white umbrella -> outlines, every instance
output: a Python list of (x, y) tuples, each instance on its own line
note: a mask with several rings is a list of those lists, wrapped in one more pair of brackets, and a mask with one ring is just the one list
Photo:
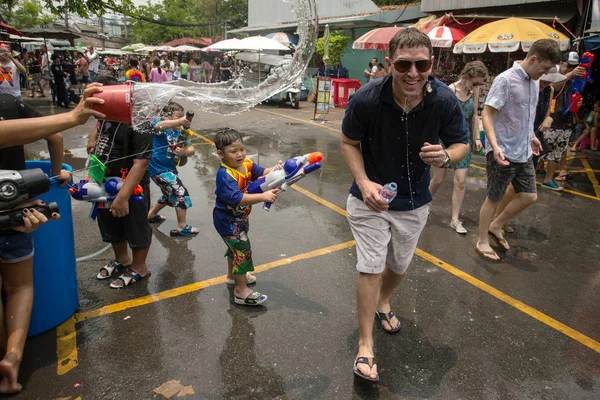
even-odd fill
[(240, 44), (241, 40), (236, 38), (232, 38), (234, 39), (229, 39), (218, 42), (204, 49), (206, 51), (217, 51), (238, 50), (245, 50)]
[(259, 51), (268, 50), (289, 51), (291, 49), (289, 47), (284, 45), (277, 41), (263, 36), (254, 36), (252, 37), (248, 37), (241, 40), (242, 44), (245, 46), (244, 50), (255, 50)]
[(182, 46), (178, 46), (171, 49), (171, 51), (176, 52), (189, 52), (200, 51), (201, 49), (197, 47), (193, 46), (185, 45), (180, 45)]

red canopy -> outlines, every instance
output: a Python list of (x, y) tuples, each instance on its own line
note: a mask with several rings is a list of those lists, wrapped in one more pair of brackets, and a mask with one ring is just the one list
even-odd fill
[(194, 46), (205, 47), (209, 46), (214, 42), (209, 38), (203, 38), (197, 39), (185, 37), (179, 39), (173, 40), (169, 42), (165, 43), (165, 46), (175, 47), (183, 45), (190, 45)]
[(8, 33), (20, 36), (23, 36), (23, 34), (19, 31), (13, 27), (1, 21), (0, 22), (0, 29), (3, 30), (7, 31)]
[(384, 28), (377, 28), (370, 31), (365, 34), (359, 38), (354, 42), (352, 47), (353, 49), (374, 50), (389, 50), (389, 43), (392, 38), (396, 33), (405, 28), (401, 27), (386, 27)]

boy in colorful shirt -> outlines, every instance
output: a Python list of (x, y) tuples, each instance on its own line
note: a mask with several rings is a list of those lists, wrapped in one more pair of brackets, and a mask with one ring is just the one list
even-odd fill
[(138, 60), (134, 59), (131, 59), (129, 65), (130, 63), (130, 69), (125, 73), (126, 77), (126, 80), (130, 81), (139, 82), (146, 82), (146, 80), (144, 76), (144, 73), (140, 70), (139, 69), (139, 64)]
[(195, 154), (195, 150), (189, 139), (181, 140), (182, 127), (190, 127), (190, 121), (185, 118), (183, 106), (171, 101), (163, 110), (163, 117), (153, 121), (152, 126), (159, 132), (154, 136), (152, 156), (148, 170), (153, 181), (161, 190), (163, 194), (149, 212), (148, 220), (152, 223), (165, 221), (165, 218), (158, 213), (167, 205), (175, 208), (177, 217), (178, 228), (170, 231), (171, 236), (189, 236), (198, 234), (199, 230), (187, 224), (186, 219), (187, 209), (193, 207), (188, 191), (179, 177), (177, 169), (178, 157), (189, 157)]
[(251, 246), (248, 236), (249, 226), (249, 216), (252, 204), (264, 202), (273, 203), (277, 197), (277, 191), (273, 190), (258, 194), (250, 194), (246, 193), (248, 187), (251, 182), (269, 173), (273, 170), (282, 168), (281, 162), (275, 167), (266, 169), (254, 163), (246, 157), (246, 151), (240, 133), (231, 129), (225, 129), (218, 132), (215, 138), (215, 144), (222, 162), (216, 178), (216, 201), (213, 213), (213, 222), (217, 231), (224, 241), (228, 248), (225, 255), (228, 259), (228, 284), (235, 284), (234, 293), (234, 300), (236, 304), (256, 306), (267, 300), (267, 296), (248, 288), (247, 284), (256, 283), (256, 278), (249, 273), (254, 271)]

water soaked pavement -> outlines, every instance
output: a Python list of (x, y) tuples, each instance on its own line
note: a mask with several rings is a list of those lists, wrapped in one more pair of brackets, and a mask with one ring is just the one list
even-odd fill
[[(356, 256), (349, 227), (343, 214), (351, 178), (340, 155), (338, 132), (344, 110), (332, 110), (327, 123), (312, 122), (312, 105), (303, 102), (300, 110), (263, 106), (238, 116), (226, 117), (197, 113), (192, 128), (199, 133), (196, 156), (180, 172), (195, 202), (188, 221), (202, 231), (193, 239), (170, 238), (169, 231), (175, 227), (175, 213), (166, 209), (167, 221), (154, 228), (154, 238), (148, 259), (152, 277), (123, 290), (114, 290), (94, 278), (99, 268), (111, 259), (111, 250), (78, 264), (81, 310), (60, 328), (28, 340), (20, 378), (25, 388), (19, 399), (151, 399), (174, 398), (205, 399), (388, 399), (421, 398), (444, 399), (597, 399), (600, 395), (600, 221), (599, 157), (587, 152), (579, 153), (571, 161), (573, 177), (566, 185), (570, 192), (557, 193), (539, 189), (539, 201), (515, 222), (515, 233), (507, 237), (513, 248), (496, 264), (482, 261), (474, 250), (479, 209), (485, 197), (485, 177), (482, 157), (474, 157), (462, 216), (469, 233), (463, 237), (450, 230), (451, 175), (438, 193), (408, 276), (393, 298), (392, 307), (405, 327), (399, 335), (388, 335), (375, 325), (375, 337), (381, 380), (378, 386), (355, 383), (352, 372), (358, 338), (355, 302)], [(224, 246), (212, 225), (214, 181), (219, 162), (210, 140), (217, 128), (227, 126), (243, 131), (249, 155), (263, 166), (313, 151), (322, 151), (326, 158), (322, 169), (298, 183), (299, 188), (282, 194), (269, 214), (257, 206), (253, 212), (250, 232), (258, 274), (257, 289), (269, 295), (266, 307), (244, 308), (231, 303), (231, 289), (225, 285)], [(77, 257), (85, 256), (103, 248), (96, 225), (86, 218), (90, 208), (84, 203), (73, 203)], [(65, 133), (65, 147), (73, 153), (66, 160), (78, 169), (84, 165), (86, 138), (94, 123)], [(38, 155), (44, 145), (33, 145), (28, 150)], [(153, 185), (152, 199), (160, 193)]]

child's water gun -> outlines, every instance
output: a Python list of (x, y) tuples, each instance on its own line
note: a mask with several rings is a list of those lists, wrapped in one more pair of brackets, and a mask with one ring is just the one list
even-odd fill
[(578, 105), (582, 98), (582, 94), (585, 88), (586, 83), (593, 83), (593, 79), (591, 77), (591, 67), (593, 63), (594, 59), (594, 55), (590, 52), (585, 52), (582, 57), (581, 62), (579, 66), (585, 69), (585, 73), (581, 76), (575, 78), (572, 89), (570, 98), (569, 105), (565, 111), (565, 115), (570, 112), (577, 113), (579, 108)]
[[(82, 180), (77, 184), (71, 186), (70, 193), (73, 199), (87, 201), (93, 203), (90, 215), (90, 219), (95, 221), (98, 208), (110, 208), (110, 204), (114, 201), (123, 185), (123, 179), (118, 177), (110, 177), (103, 185), (91, 180)], [(133, 202), (140, 202), (144, 201), (142, 186), (137, 185), (128, 201)]]
[[(251, 183), (248, 188), (248, 193), (253, 194), (259, 194), (271, 190), (278, 189), (278, 191), (286, 191), (290, 186), (306, 176), (308, 174), (320, 168), (321, 166), (320, 162), (323, 158), (323, 154), (319, 152), (315, 152), (304, 155), (287, 160), (284, 164), (283, 169), (271, 171), (268, 175), (262, 177)], [(264, 208), (266, 211), (270, 211), (271, 203), (265, 203)]]
[[(168, 156), (177, 162), (177, 166), (184, 166), (187, 162), (187, 156), (178, 156), (175, 152), (176, 147), (188, 147), (187, 142), (189, 141), (192, 134), (190, 130), (186, 128), (187, 129), (183, 129), (177, 139), (176, 143), (170, 146), (168, 150)], [(191, 123), (194, 116), (194, 111), (186, 111), (186, 119)]]

